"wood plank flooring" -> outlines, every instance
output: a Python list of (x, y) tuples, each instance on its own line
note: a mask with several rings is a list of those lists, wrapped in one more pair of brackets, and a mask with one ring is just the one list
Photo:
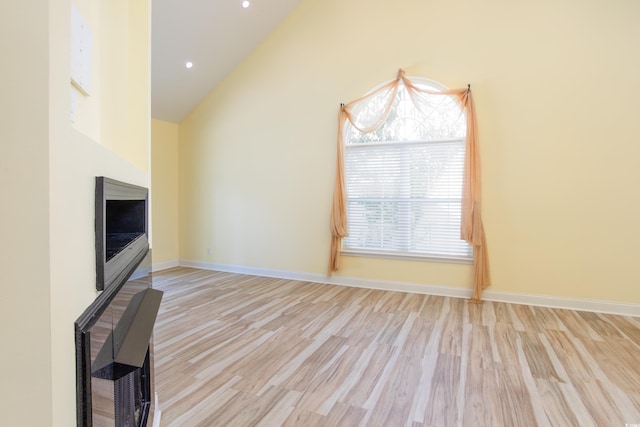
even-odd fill
[(176, 268), (153, 274), (154, 286), (165, 292), (155, 330), (155, 373), (163, 426), (375, 426), (440, 427), (463, 426), (622, 426), (640, 422), (640, 318), (490, 302), (471, 304), (462, 299), (346, 287), (183, 268)]

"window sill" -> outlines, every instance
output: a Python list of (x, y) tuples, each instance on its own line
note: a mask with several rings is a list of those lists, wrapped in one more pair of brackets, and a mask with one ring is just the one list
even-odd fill
[(442, 256), (432, 255), (402, 254), (378, 251), (356, 250), (342, 250), (341, 255), (345, 256), (356, 257), (379, 258), (401, 260), (447, 263), (462, 264), (473, 264), (473, 257), (467, 257)]

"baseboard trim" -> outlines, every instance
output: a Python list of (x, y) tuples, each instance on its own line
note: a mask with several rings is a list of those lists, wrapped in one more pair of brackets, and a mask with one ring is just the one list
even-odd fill
[[(472, 290), (448, 286), (434, 285), (387, 281), (338, 276), (329, 277), (323, 274), (319, 274), (251, 267), (180, 259), (179, 266), (234, 273), (302, 281), (331, 284), (372, 289), (395, 291), (462, 298), (471, 298)], [(610, 301), (568, 298), (552, 296), (487, 290), (483, 294), (483, 299), (489, 301), (502, 302), (556, 308), (640, 317), (640, 304), (627, 304)]]
[(634, 304), (625, 304), (612, 301), (569, 298), (544, 295), (485, 290), (483, 293), (483, 299), (500, 302), (565, 309), (621, 315), (627, 316), (640, 317), (640, 305)]
[(175, 259), (177, 260), (171, 260), (159, 263), (152, 264), (152, 272), (155, 272), (171, 268), (178, 267), (181, 265), (179, 260)]
[(159, 407), (159, 398), (157, 393), (155, 393), (154, 410), (154, 414), (152, 427), (160, 427), (160, 425), (162, 413)]

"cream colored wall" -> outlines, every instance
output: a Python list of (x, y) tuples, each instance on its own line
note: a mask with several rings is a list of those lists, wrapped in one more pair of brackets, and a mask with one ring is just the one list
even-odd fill
[[(2, 239), (0, 263), (3, 272), (0, 323), (2, 330), (2, 379), (0, 389), (0, 425), (15, 425), (68, 427), (76, 424), (76, 390), (74, 321), (95, 298), (94, 219), (94, 176), (103, 175), (145, 186), (150, 184), (149, 174), (138, 156), (123, 157), (70, 123), (70, 0), (50, 0), (35, 4), (11, 3), (0, 7), (0, 50), (3, 56), (0, 105), (2, 117), (0, 153), (0, 188), (5, 202), (0, 212)], [(112, 99), (115, 104), (126, 105), (130, 97), (144, 92), (150, 81), (148, 69), (136, 71), (137, 79), (127, 82), (126, 99)], [(131, 0), (146, 17), (129, 18), (129, 24), (143, 33), (151, 9), (147, 0)], [(123, 85), (121, 80), (103, 75), (100, 82), (102, 92), (109, 92)], [(148, 101), (139, 101), (140, 111), (125, 119), (150, 121)], [(97, 106), (105, 103), (94, 93), (95, 102), (85, 105), (88, 113), (93, 107), (101, 124), (110, 123)], [(149, 133), (138, 137), (131, 152), (149, 152)], [(141, 44), (135, 49), (148, 63), (149, 47)], [(127, 63), (126, 49), (123, 57), (115, 58)], [(125, 126), (119, 118), (112, 124)], [(119, 12), (128, 14), (128, 5)]]
[(77, 101), (77, 116), (72, 126), (81, 133), (103, 145), (143, 170), (149, 170), (149, 148), (143, 143), (150, 133), (149, 122), (150, 84), (137, 84), (149, 74), (150, 60), (149, 54), (140, 54), (150, 43), (150, 26), (147, 0), (113, 0), (99, 3), (89, 0), (73, 0), (86, 23), (91, 30), (92, 46), (91, 88), (89, 96), (83, 94), (75, 88), (70, 88)]
[[(640, 177), (636, 163), (640, 155), (639, 86), (640, 56), (635, 54), (640, 36), (640, 3), (626, 0), (510, 2), (503, 0), (449, 2), (444, 0), (425, 1), (303, 0), (297, 9), (180, 124), (181, 258), (254, 267), (316, 273), (325, 272), (329, 249), (328, 222), (334, 171), (337, 108), (340, 102), (352, 100), (378, 84), (394, 78), (398, 68), (404, 67), (409, 75), (427, 76), (453, 88), (471, 84), (476, 98), (483, 169), (484, 213), (493, 279), (491, 290), (636, 303), (640, 303), (635, 265), (640, 257), (636, 221), (640, 214), (640, 197), (633, 187)], [(465, 265), (422, 263), (346, 257), (340, 275), (470, 288), (471, 268)]]
[[(52, 379), (50, 321), (49, 257), (48, 216), (40, 214), (49, 210), (48, 183), (49, 163), (48, 130), (48, 79), (45, 71), (48, 66), (48, 17), (46, 13), (33, 15), (34, 7), (46, 11), (47, 0), (32, 2), (1, 2), (0, 7), (0, 54), (2, 61), (0, 73), (0, 193), (2, 200), (0, 211), (0, 269), (2, 273), (0, 307), (0, 376), (0, 425), (13, 426), (24, 425), (24, 417), (27, 413), (33, 426), (51, 426), (52, 400)], [(16, 44), (16, 33), (26, 36)], [(38, 402), (38, 411), (33, 411), (33, 402)], [(31, 28), (26, 34), (24, 28)]]
[[(148, 91), (150, 80), (148, 69), (149, 51), (148, 41), (150, 5), (148, 0), (90, 3), (100, 20), (100, 46), (96, 46), (95, 66), (115, 61), (136, 78), (124, 78), (117, 72), (100, 72), (100, 96), (97, 101), (101, 126), (100, 140), (96, 140), (73, 127), (69, 120), (69, 65), (70, 61), (69, 0), (54, 0), (55, 6), (51, 8), (50, 53), (50, 176), (51, 294), (51, 311), (53, 411), (53, 426), (65, 427), (75, 424), (76, 387), (75, 356), (73, 323), (95, 298), (94, 195), (95, 176), (106, 176), (146, 187), (150, 187), (150, 175), (148, 171), (150, 138), (149, 132), (137, 131), (138, 137), (128, 139), (128, 149), (117, 149), (125, 145), (120, 138), (129, 138), (134, 127), (148, 128), (150, 117)], [(135, 99), (136, 112), (129, 114), (131, 99)], [(129, 41), (133, 33), (138, 35), (139, 45)], [(134, 63), (128, 59), (135, 53), (141, 57)], [(132, 4), (139, 10), (131, 14)], [(119, 25), (123, 23), (128, 24), (124, 29)], [(141, 126), (133, 124), (143, 122)]]
[[(69, 0), (55, 0), (56, 6), (51, 8), (50, 117), (50, 156), (51, 316), (53, 383), (53, 425), (61, 427), (75, 424), (76, 389), (75, 350), (73, 344), (73, 322), (95, 298), (94, 197), (94, 176), (106, 176), (146, 187), (150, 187), (150, 175), (148, 171), (150, 138), (149, 129), (150, 115), (149, 96), (150, 76), (148, 68), (150, 2), (146, 0), (92, 3), (100, 18), (100, 54), (95, 58), (96, 64), (119, 63), (128, 73), (126, 80), (118, 71), (108, 72), (101, 68), (99, 110), (101, 128), (100, 141), (90, 138), (70, 125), (68, 112), (69, 70)], [(131, 55), (139, 55), (139, 61), (130, 61)]]
[(151, 135), (152, 171), (151, 175), (152, 183), (152, 199), (153, 264), (158, 265), (170, 263), (177, 264), (179, 257), (179, 194), (178, 187), (179, 125), (154, 119), (151, 122)]
[[(151, 151), (150, 142), (151, 124), (150, 120), (151, 114), (151, 56), (150, 52), (151, 40), (151, 0), (128, 0), (126, 5), (129, 16), (128, 39), (125, 43), (128, 49), (128, 87), (126, 101), (119, 100), (118, 103), (126, 102), (127, 108), (127, 138), (111, 149), (123, 157), (130, 160), (135, 166), (144, 171), (150, 173)], [(117, 27), (115, 31), (123, 31)]]

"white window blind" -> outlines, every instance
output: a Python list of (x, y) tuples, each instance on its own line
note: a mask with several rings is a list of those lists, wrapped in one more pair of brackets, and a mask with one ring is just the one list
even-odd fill
[(343, 240), (343, 251), (404, 256), (419, 256), (466, 260), (471, 257), (471, 247), (460, 238), (461, 201), (465, 148), (465, 119), (458, 104), (449, 96), (433, 95), (418, 111), (403, 87), (399, 92), (388, 119), (382, 127), (370, 134), (363, 134), (351, 127), (347, 132), (345, 150), (345, 178), (347, 197), (348, 237)]

